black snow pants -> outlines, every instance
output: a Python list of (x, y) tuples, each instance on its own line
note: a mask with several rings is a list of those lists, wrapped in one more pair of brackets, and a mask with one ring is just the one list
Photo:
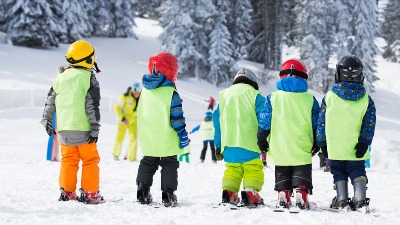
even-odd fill
[(178, 181), (178, 173), (177, 169), (179, 168), (179, 162), (176, 155), (175, 156), (163, 157), (156, 157), (144, 156), (139, 165), (137, 177), (136, 181), (137, 183), (141, 182), (146, 183), (151, 188), (153, 181), (153, 177), (159, 166), (161, 166), (161, 190), (172, 189), (177, 191)]
[(310, 190), (313, 188), (312, 183), (312, 164), (307, 164), (309, 165), (291, 166), (275, 166), (275, 189), (276, 191), (285, 190), (291, 190), (296, 187), (300, 185), (307, 186)]
[(211, 149), (212, 161), (216, 162), (215, 150), (214, 141), (204, 141), (203, 144), (203, 150), (202, 148), (200, 159), (203, 160), (205, 159), (205, 157), (207, 149), (207, 144), (209, 143)]

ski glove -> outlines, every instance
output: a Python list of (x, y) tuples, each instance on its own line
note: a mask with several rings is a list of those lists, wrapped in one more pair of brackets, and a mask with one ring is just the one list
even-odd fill
[(326, 145), (321, 147), (323, 157), (327, 159), (328, 159), (327, 145), (326, 147)]
[(223, 159), (223, 154), (221, 154), (221, 148), (216, 148), (216, 150), (215, 154), (216, 158), (218, 161), (222, 161)]
[(319, 151), (320, 148), (315, 144), (315, 146), (314, 144), (311, 150), (311, 152), (312, 156), (316, 155)]
[(257, 146), (258, 145), (261, 152), (261, 153), (266, 154), (264, 153), (268, 152), (269, 145), (267, 141), (265, 140), (258, 140), (257, 142)]
[(97, 143), (98, 139), (98, 137), (94, 137), (91, 135), (89, 135), (88, 139), (87, 137), (87, 142), (90, 144), (94, 142), (95, 143)]
[(362, 158), (365, 154), (368, 149), (368, 145), (361, 142), (358, 142), (355, 147), (356, 153), (356, 157), (358, 158)]
[(55, 130), (54, 130), (51, 122), (49, 121), (47, 121), (45, 127), (47, 132), (49, 136), (53, 136), (51, 135), (56, 134)]
[(179, 146), (181, 150), (182, 149), (189, 145), (190, 140), (188, 138), (187, 133), (183, 136), (178, 138), (180, 138), (180, 142)]

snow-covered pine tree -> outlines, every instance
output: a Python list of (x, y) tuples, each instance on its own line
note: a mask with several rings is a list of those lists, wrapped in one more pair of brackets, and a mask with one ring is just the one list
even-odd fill
[(137, 25), (134, 23), (135, 13), (133, 6), (136, 4), (136, 0), (116, 0), (108, 3), (111, 14), (113, 19), (113, 23), (109, 27), (109, 37), (132, 37), (138, 39), (132, 28)]
[(95, 36), (107, 36), (108, 34), (108, 30), (107, 30), (113, 22), (111, 13), (108, 7), (107, 6), (108, 0), (87, 0), (89, 8), (88, 9), (88, 13), (89, 19), (91, 22), (93, 28), (93, 32), (92, 35)]
[(254, 37), (246, 47), (248, 54), (248, 59), (259, 63), (263, 63), (266, 52), (265, 40), (264, 21), (264, 12), (265, 8), (264, 3), (267, 0), (253, 0), (252, 3), (253, 13), (253, 17), (251, 25), (251, 35)]
[(6, 12), (5, 7), (3, 1), (0, 1), (0, 32), (4, 32), (5, 30), (6, 16)]
[(253, 12), (251, 2), (248, 0), (235, 0), (233, 1), (228, 1), (233, 5), (229, 8), (229, 12), (226, 16), (226, 21), (227, 27), (231, 35), (231, 43), (232, 41), (234, 51), (233, 54), (234, 59), (239, 59), (246, 58), (248, 54), (246, 48), (249, 42), (254, 38), (251, 32), (252, 14)]
[(344, 56), (351, 54), (350, 51), (353, 41), (351, 38), (353, 34), (354, 27), (353, 20), (353, 13), (352, 9), (355, 7), (356, 1), (354, 0), (338, 0), (336, 6), (335, 5), (336, 10), (335, 23), (336, 24), (335, 28), (331, 28), (336, 30), (336, 36), (335, 34), (336, 39), (335, 43), (336, 43), (334, 51), (337, 56), (337, 61)]
[(377, 4), (375, 0), (366, 0), (364, 1), (357, 1), (357, 3), (353, 9), (354, 23), (355, 28), (354, 31), (354, 45), (352, 46), (351, 53), (358, 56), (362, 61), (364, 65), (364, 73), (363, 71), (365, 77), (364, 84), (367, 89), (373, 92), (374, 88), (373, 82), (380, 79), (375, 75), (376, 62), (375, 57), (378, 53), (378, 48), (374, 41), (377, 34), (378, 21), (377, 14)]
[(233, 45), (230, 40), (231, 38), (230, 34), (226, 25), (226, 18), (225, 20), (226, 13), (230, 13), (226, 10), (228, 6), (228, 0), (219, 0), (216, 7), (219, 13), (215, 15), (214, 22), (214, 30), (210, 33), (209, 50), (209, 55), (208, 60), (210, 67), (210, 76), (212, 80), (212, 83), (218, 86), (223, 83), (231, 82), (233, 76), (235, 71), (235, 61), (233, 57)]
[(44, 48), (53, 47), (58, 47), (59, 42), (55, 33), (58, 32), (50, 29), (51, 28), (55, 28), (58, 21), (55, 18), (50, 5), (46, 0), (17, 0), (7, 12), (6, 18), (9, 18), (6, 24), (6, 40), (10, 40), (15, 45), (31, 47), (40, 47)]
[(297, 45), (298, 41), (299, 41), (297, 31), (298, 33), (298, 23), (296, 23), (296, 20), (298, 16), (298, 12), (295, 10), (299, 10), (301, 11), (299, 6), (300, 6), (299, 0), (282, 0), (283, 8), (283, 13), (280, 15), (278, 15), (282, 21), (282, 25), (284, 34), (284, 38), (283, 41), (288, 47)]
[(195, 27), (197, 29), (201, 28), (201, 24), (197, 24), (192, 20), (193, 2), (190, 0), (184, 0), (180, 1), (168, 0), (161, 7), (161, 15), (159, 22), (164, 29), (159, 38), (162, 43), (162, 49), (171, 53), (178, 58), (179, 66), (179, 76), (186, 77), (195, 77), (196, 75), (194, 71), (196, 63), (202, 56), (197, 50), (195, 40), (197, 35), (195, 32)]
[(64, 31), (61, 39), (63, 43), (71, 43), (77, 40), (86, 38), (91, 36), (93, 29), (92, 24), (89, 18), (89, 12), (90, 6), (87, 1), (71, 0), (67, 1), (62, 1), (62, 5), (63, 17), (60, 23), (62, 23), (64, 27)]
[(392, 62), (400, 62), (400, 0), (389, 0), (384, 10), (384, 20), (381, 25), (381, 32), (383, 37), (386, 41), (387, 45), (384, 48), (383, 57), (388, 60)]
[(135, 8), (138, 13), (138, 16), (141, 17), (155, 18), (159, 18), (160, 14), (158, 10), (158, 9), (161, 5), (163, 1), (161, 0), (138, 0), (138, 3), (137, 3)]
[[(334, 40), (333, 39), (334, 36), (332, 28), (334, 24), (334, 14), (331, 10), (335, 8), (333, 0), (327, 0), (323, 1), (315, 0), (307, 0), (303, 2), (302, 10), (299, 14), (298, 20), (299, 24), (303, 24), (302, 29), (299, 29), (299, 35), (302, 39), (300, 46), (300, 56), (308, 69), (309, 80), (309, 85), (315, 89), (321, 90), (325, 92), (329, 90), (330, 84), (333, 80), (332, 71), (328, 67), (329, 59), (332, 53), (331, 47)], [(313, 10), (308, 10), (313, 7)]]

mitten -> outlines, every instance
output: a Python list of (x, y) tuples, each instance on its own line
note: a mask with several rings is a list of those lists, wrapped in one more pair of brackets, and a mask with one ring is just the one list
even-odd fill
[(223, 154), (221, 154), (221, 148), (216, 148), (216, 150), (215, 154), (216, 158), (218, 161), (222, 161), (223, 159)]
[(368, 145), (361, 142), (358, 142), (355, 147), (356, 153), (356, 157), (358, 158), (362, 158), (365, 154), (368, 149)]
[(328, 159), (327, 145), (326, 147), (326, 145), (321, 147), (322, 153), (324, 158)]
[(95, 143), (97, 143), (98, 139), (98, 137), (94, 137), (91, 135), (89, 135), (88, 139), (87, 137), (87, 142), (90, 144), (94, 142)]
[(264, 153), (268, 152), (269, 145), (267, 141), (265, 140), (260, 140), (260, 138), (257, 142), (258, 145), (261, 152), (261, 153), (266, 154)]
[(54, 134), (56, 134), (55, 130), (54, 130), (51, 122), (49, 121), (48, 120), (45, 124), (45, 127), (48, 134), (50, 136)]
[(184, 135), (179, 137), (180, 138), (180, 142), (179, 145), (180, 149), (182, 149), (189, 145), (190, 140), (188, 138), (187, 131)]

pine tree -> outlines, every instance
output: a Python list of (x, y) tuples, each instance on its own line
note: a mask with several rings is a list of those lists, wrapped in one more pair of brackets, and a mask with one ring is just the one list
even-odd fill
[(110, 33), (108, 33), (108, 29), (113, 23), (112, 17), (111, 13), (107, 4), (110, 1), (106, 0), (88, 0), (88, 1), (90, 8), (88, 8), (88, 13), (89, 19), (91, 22), (93, 28), (93, 32), (92, 35), (95, 36), (106, 36)]
[(6, 12), (4, 4), (1, 0), (0, 2), (0, 32), (4, 32), (5, 30), (6, 14)]
[(377, 34), (377, 4), (375, 0), (367, 0), (363, 1), (358, 1), (353, 10), (354, 20), (354, 24), (357, 29), (354, 29), (354, 45), (352, 46), (351, 53), (358, 56), (362, 61), (364, 65), (364, 71), (363, 71), (365, 78), (364, 83), (365, 87), (371, 91), (374, 91), (374, 87), (373, 82), (380, 79), (375, 75), (376, 62), (375, 57), (378, 53), (378, 49), (374, 41)]
[(350, 51), (353, 41), (351, 38), (353, 34), (354, 26), (353, 17), (353, 13), (352, 9), (354, 8), (357, 1), (355, 0), (338, 0), (338, 2), (336, 5), (335, 22), (336, 26), (335, 26), (336, 36), (335, 34), (336, 39), (335, 44), (336, 42), (336, 47), (334, 50), (338, 58), (338, 60), (343, 57), (351, 54)]
[(135, 16), (135, 12), (133, 8), (137, 0), (116, 0), (109, 3), (110, 10), (112, 15), (113, 21), (109, 28), (109, 33), (110, 37), (132, 37), (136, 39), (138, 38), (133, 31), (133, 27), (136, 26), (134, 20)]
[(135, 7), (138, 13), (139, 18), (140, 17), (159, 18), (160, 14), (158, 9), (161, 5), (163, 1), (161, 0), (138, 0), (138, 2)]
[(384, 11), (384, 20), (381, 26), (382, 37), (386, 40), (387, 44), (384, 48), (383, 57), (393, 62), (400, 62), (400, 0), (389, 0)]
[(6, 39), (11, 41), (15, 45), (31, 47), (41, 47), (45, 48), (52, 47), (58, 47), (59, 43), (55, 33), (56, 32), (50, 28), (56, 28), (58, 22), (55, 18), (50, 6), (46, 0), (18, 0), (8, 11), (6, 17), (9, 18), (6, 25), (6, 30), (7, 32)]
[(234, 52), (233, 58), (238, 59), (246, 58), (248, 54), (247, 52), (246, 45), (255, 37), (251, 34), (252, 12), (253, 12), (251, 2), (248, 0), (235, 0), (233, 1), (227, 1), (234, 3), (230, 7), (228, 13), (226, 17), (227, 22), (225, 22), (231, 35)]
[(210, 65), (210, 74), (212, 81), (212, 83), (218, 86), (223, 83), (231, 82), (232, 75), (235, 71), (234, 65), (235, 61), (233, 57), (233, 45), (230, 40), (231, 36), (226, 25), (226, 19), (225, 19), (227, 11), (223, 10), (227, 8), (227, 0), (220, 0), (217, 4), (217, 8), (219, 12), (215, 17), (214, 30), (210, 33), (209, 54), (208, 61)]
[(63, 43), (71, 43), (77, 40), (86, 38), (91, 36), (93, 29), (92, 24), (89, 18), (89, 13), (90, 5), (86, 1), (72, 0), (67, 1), (63, 1), (62, 5), (63, 17), (61, 22), (64, 26), (64, 30), (63, 34), (61, 38)]
[(259, 63), (263, 63), (264, 62), (264, 58), (266, 53), (265, 38), (264, 13), (265, 8), (264, 4), (265, 0), (254, 0), (253, 2), (252, 0), (253, 16), (252, 23), (250, 27), (251, 27), (251, 35), (254, 37), (246, 47), (246, 48), (248, 52), (248, 59)]
[[(334, 13), (330, 10), (335, 8), (333, 0), (318, 1), (320, 0), (305, 0), (303, 10), (299, 15), (298, 23), (303, 24), (301, 31), (303, 32), (298, 34), (302, 39), (300, 47), (300, 57), (308, 68), (309, 82), (310, 87), (327, 92), (330, 84), (333, 80), (332, 72), (328, 67), (329, 59), (332, 54), (332, 44), (334, 35), (332, 31), (334, 17)], [(308, 10), (312, 7), (312, 11)]]

